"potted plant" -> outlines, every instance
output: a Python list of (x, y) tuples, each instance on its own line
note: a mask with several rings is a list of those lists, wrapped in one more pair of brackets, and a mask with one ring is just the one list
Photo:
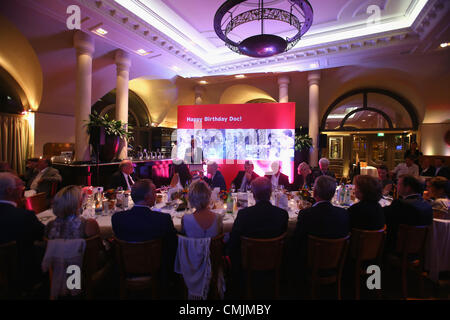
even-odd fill
[(101, 116), (95, 111), (89, 115), (89, 119), (86, 124), (88, 133), (90, 137), (89, 141), (98, 160), (102, 162), (111, 162), (116, 156), (119, 150), (120, 142), (122, 140), (129, 142), (132, 138), (132, 133), (131, 131), (132, 127), (128, 127), (128, 132), (126, 129), (126, 123), (113, 119), (109, 119), (108, 115)]
[[(312, 139), (308, 134), (305, 129), (304, 130), (301, 126), (297, 131), (296, 129), (295, 141), (294, 145), (295, 149), (295, 168), (302, 162), (308, 162), (309, 156), (309, 152), (311, 148), (313, 145)], [(295, 175), (297, 175), (297, 171), (295, 170)]]

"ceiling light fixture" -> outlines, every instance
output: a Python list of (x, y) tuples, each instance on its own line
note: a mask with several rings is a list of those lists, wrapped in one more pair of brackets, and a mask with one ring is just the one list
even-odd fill
[[(237, 11), (239, 5), (247, 0), (227, 0), (217, 11), (214, 18), (214, 28), (217, 35), (234, 52), (252, 57), (261, 58), (269, 57), (290, 50), (298, 43), (301, 38), (311, 27), (313, 20), (313, 10), (310, 4), (307, 0), (285, 0), (290, 6), (289, 12), (282, 9), (271, 7), (267, 9), (264, 5), (264, 0), (258, 0), (257, 8), (234, 15)], [(261, 34), (251, 36), (240, 42), (233, 42), (228, 36), (237, 26), (254, 21), (260, 21), (261, 27)], [(293, 37), (284, 39), (278, 35), (266, 33), (265, 27), (269, 27), (265, 23), (267, 20), (284, 22), (294, 27), (298, 31)], [(223, 31), (222, 27), (222, 20), (229, 21)], [(276, 4), (272, 1), (271, 5)]]
[(108, 32), (108, 31), (102, 28), (98, 28), (92, 31), (92, 32), (97, 34), (101, 36), (103, 36), (107, 34)]
[(150, 52), (151, 54), (151, 51), (147, 51), (143, 49), (140, 49), (136, 51), (139, 55), (144, 56), (149, 54)]
[(207, 84), (208, 82), (204, 80), (202, 80), (198, 82), (200, 83), (198, 84)]
[(245, 78), (245, 75), (241, 74), (239, 75), (235, 75), (235, 78)]
[(441, 43), (440, 46), (441, 48), (445, 48), (449, 46), (450, 46), (450, 43), (448, 42), (444, 43)]

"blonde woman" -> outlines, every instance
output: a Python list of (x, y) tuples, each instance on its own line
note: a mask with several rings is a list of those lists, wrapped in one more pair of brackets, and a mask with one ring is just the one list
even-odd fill
[(192, 208), (195, 208), (195, 212), (190, 215), (184, 215), (182, 219), (182, 233), (191, 238), (212, 238), (222, 233), (222, 221), (220, 217), (209, 209), (209, 207), (211, 196), (211, 190), (206, 182), (201, 180), (191, 184), (188, 193), (188, 200)]
[(294, 182), (291, 186), (291, 191), (295, 191), (306, 188), (309, 189), (313, 186), (314, 182), (314, 177), (313, 179), (312, 171), (310, 167), (306, 162), (301, 162), (303, 163), (300, 163), (297, 169), (298, 176), (295, 177)]
[(76, 239), (92, 237), (100, 232), (98, 224), (94, 219), (86, 219), (80, 216), (80, 214), (82, 203), (82, 191), (80, 187), (72, 185), (62, 188), (55, 196), (53, 202), (53, 212), (57, 218), (50, 222), (46, 227), (46, 236), (49, 240), (56, 239)]

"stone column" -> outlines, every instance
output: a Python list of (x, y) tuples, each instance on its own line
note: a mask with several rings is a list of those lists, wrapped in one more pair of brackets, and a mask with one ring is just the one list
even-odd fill
[[(124, 123), (128, 123), (128, 111), (129, 89), (129, 70), (131, 65), (131, 61), (128, 53), (120, 49), (115, 52), (115, 60), (117, 72), (116, 89), (116, 97), (115, 116), (116, 120), (120, 120)], [(125, 142), (118, 156), (119, 159), (127, 159), (127, 143)]]
[(278, 78), (279, 90), (279, 103), (285, 103), (289, 102), (288, 91), (288, 86), (290, 82), (290, 80), (288, 76), (283, 75)]
[(320, 71), (315, 71), (308, 74), (309, 92), (309, 135), (313, 141), (313, 147), (310, 152), (310, 167), (318, 167), (318, 150), (319, 128), (319, 91)]
[(95, 48), (93, 39), (87, 34), (79, 30), (74, 33), (73, 45), (76, 50), (77, 63), (76, 61), (76, 86), (75, 109), (75, 123), (76, 127), (75, 138), (75, 159), (78, 161), (86, 161), (90, 160), (89, 138), (85, 125), (85, 121), (89, 120), (89, 116), (91, 112), (92, 74), (92, 61)]
[(202, 104), (203, 103), (203, 99), (202, 99), (204, 92), (204, 88), (201, 86), (196, 86), (194, 87), (195, 97), (195, 104), (198, 105)]

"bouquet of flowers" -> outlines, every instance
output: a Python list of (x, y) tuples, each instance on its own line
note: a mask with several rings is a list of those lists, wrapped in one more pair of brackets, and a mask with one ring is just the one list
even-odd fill
[(227, 191), (225, 190), (221, 190), (219, 193), (219, 197), (222, 201), (226, 201), (228, 199), (229, 195)]

